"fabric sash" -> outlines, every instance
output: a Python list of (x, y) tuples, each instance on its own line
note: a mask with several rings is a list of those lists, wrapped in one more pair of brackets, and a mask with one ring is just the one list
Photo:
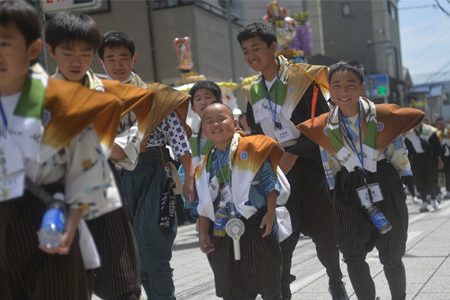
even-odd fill
[[(248, 196), (251, 184), (256, 174), (266, 158), (269, 158), (274, 170), (277, 171), (277, 165), (284, 152), (280, 144), (267, 136), (261, 135), (248, 136), (244, 133), (240, 132), (236, 132), (233, 137), (230, 147), (229, 159), (233, 175), (231, 185), (232, 189), (233, 201), (237, 210), (247, 219), (256, 212), (256, 208), (251, 206), (244, 205), (248, 200)], [(199, 214), (209, 217), (214, 222), (214, 211), (213, 204), (218, 192), (216, 188), (210, 188), (209, 172), (211, 159), (213, 150), (211, 150), (203, 159), (196, 168), (195, 175), (197, 189), (200, 201), (198, 207)]]
[[(374, 156), (370, 158), (365, 157), (364, 164), (367, 170), (371, 171), (370, 167), (376, 171), (376, 161), (374, 168), (372, 158), (375, 158), (395, 140), (401, 134), (406, 134), (424, 118), (425, 114), (419, 110), (410, 108), (402, 108), (394, 104), (380, 104), (375, 106), (373, 117), (366, 116), (362, 125), (362, 132), (369, 131), (367, 123), (373, 121), (376, 125), (376, 138), (369, 136), (369, 139), (363, 147), (363, 152), (371, 150)], [(338, 156), (338, 152), (345, 148), (350, 151), (342, 142), (343, 141), (342, 132), (333, 130), (339, 130), (339, 123), (329, 121), (330, 118), (335, 119), (333, 116), (337, 115), (339, 107), (335, 107), (330, 113), (323, 114), (316, 118), (314, 126), (309, 120), (302, 123), (297, 126), (300, 131), (331, 154), (341, 159), (345, 160), (346, 156)], [(363, 104), (373, 106), (369, 99), (362, 98)], [(330, 135), (333, 134), (333, 138), (336, 145), (332, 142)], [(340, 161), (344, 166), (348, 162)]]

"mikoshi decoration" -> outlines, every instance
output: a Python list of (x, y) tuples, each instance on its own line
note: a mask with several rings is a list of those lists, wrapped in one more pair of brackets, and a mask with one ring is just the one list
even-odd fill
[(182, 73), (189, 72), (192, 68), (194, 65), (192, 61), (192, 56), (190, 46), (190, 38), (188, 37), (184, 37), (182, 38), (175, 38), (173, 41), (174, 46), (177, 53), (178, 58), (179, 62), (178, 68)]

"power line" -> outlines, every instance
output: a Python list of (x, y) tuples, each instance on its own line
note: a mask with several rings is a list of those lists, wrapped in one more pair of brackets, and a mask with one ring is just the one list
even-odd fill
[(441, 5), (438, 0), (435, 0), (437, 4), (438, 7), (446, 14), (450, 17), (450, 13), (447, 12)]
[(419, 55), (414, 59), (412, 60), (414, 61), (421, 57), (424, 54), (428, 51), (429, 51), (429, 49), (433, 47), (435, 43), (445, 35), (450, 29), (450, 27), (442, 34), (441, 34), (431, 43), (430, 44), (425, 50), (420, 53), (420, 55)]

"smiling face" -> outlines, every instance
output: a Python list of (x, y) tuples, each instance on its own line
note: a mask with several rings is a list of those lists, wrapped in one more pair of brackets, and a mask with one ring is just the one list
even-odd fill
[(132, 69), (136, 63), (137, 59), (137, 54), (132, 55), (130, 51), (124, 46), (111, 48), (107, 47), (104, 49), (103, 62), (99, 60), (101, 65), (102, 65), (107, 73), (112, 79), (117, 80), (121, 82), (127, 80), (132, 71)]
[(262, 73), (263, 75), (267, 73), (273, 73), (272, 70), (275, 66), (275, 76), (277, 69), (277, 62), (275, 58), (275, 53), (277, 46), (275, 42), (269, 47), (260, 37), (256, 36), (246, 40), (242, 41), (241, 46), (244, 56), (246, 63), (254, 70)]
[(28, 76), (29, 62), (39, 55), (42, 44), (41, 40), (33, 41), (27, 48), (25, 39), (15, 24), (11, 22), (6, 26), (0, 26), (0, 92), (1, 96), (7, 96), (21, 91)]
[(208, 139), (209, 138), (217, 147), (217, 148), (225, 152), (231, 141), (237, 125), (237, 120), (234, 119), (232, 112), (228, 107), (222, 104), (216, 103), (209, 106), (204, 110), (203, 114), (202, 125), (203, 131)]
[(206, 107), (212, 103), (218, 100), (212, 92), (211, 90), (205, 88), (201, 88), (194, 92), (193, 100), (191, 108), (194, 112), (198, 114), (201, 120), (203, 117), (203, 113)]
[(333, 100), (339, 107), (342, 113), (346, 117), (351, 117), (355, 115), (359, 112), (359, 100), (360, 96), (364, 93), (365, 87), (365, 83), (361, 83), (357, 75), (351, 71), (342, 71), (333, 73), (330, 79), (330, 93)]
[(54, 50), (47, 43), (47, 48), (52, 58), (55, 59), (57, 65), (60, 71), (66, 80), (83, 84), (86, 73), (90, 68), (95, 51), (93, 47), (89, 45), (86, 41), (79, 40), (69, 44), (63, 44), (56, 46)]

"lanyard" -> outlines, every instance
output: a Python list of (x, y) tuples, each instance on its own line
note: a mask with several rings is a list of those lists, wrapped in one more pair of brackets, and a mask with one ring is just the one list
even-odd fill
[[(219, 151), (216, 152), (217, 155), (219, 167), (220, 171), (222, 175), (222, 177), (224, 181), (223, 186), (225, 183), (225, 178), (222, 169), (221, 162), (220, 164), (221, 158), (219, 154)], [(231, 201), (230, 199), (231, 205), (230, 203), (231, 215), (233, 219), (234, 217), (235, 219), (236, 215), (234, 207), (234, 203), (231, 196)], [(230, 176), (230, 182), (229, 180), (230, 186), (230, 193), (232, 192), (231, 189), (232, 182), (231, 179), (231, 174)], [(230, 160), (229, 164), (230, 172), (231, 170), (231, 162)], [(222, 199), (221, 200), (222, 202)]]
[(5, 128), (5, 130), (7, 129), (8, 125), (8, 123), (5, 112), (4, 113), (4, 108), (3, 108), (1, 96), (0, 97), (0, 111), (3, 122), (3, 124)]
[(351, 148), (355, 153), (357, 155), (358, 159), (360, 162), (362, 167), (362, 171), (364, 176), (364, 180), (367, 185), (366, 178), (366, 174), (367, 176), (364, 166), (364, 162), (363, 151), (362, 144), (363, 146), (362, 139), (361, 129), (362, 125), (362, 119), (365, 115), (364, 107), (362, 105), (360, 100), (359, 99), (359, 103), (362, 110), (362, 117), (361, 115), (361, 110), (358, 117), (360, 118), (359, 123), (359, 128), (360, 150), (360, 155), (358, 152), (353, 140), (350, 135), (350, 132), (343, 118), (344, 118), (340, 110), (339, 114), (343, 124), (344, 130), (344, 137), (347, 142)]
[(277, 100), (278, 94), (277, 90), (278, 87), (279, 77), (280, 63), (277, 58), (278, 66), (278, 68), (276, 80), (275, 97), (275, 111), (272, 107), (269, 92), (266, 85), (264, 76), (262, 76), (263, 85), (265, 90), (271, 112), (272, 112), (274, 125), (274, 129), (279, 129), (277, 123)]

